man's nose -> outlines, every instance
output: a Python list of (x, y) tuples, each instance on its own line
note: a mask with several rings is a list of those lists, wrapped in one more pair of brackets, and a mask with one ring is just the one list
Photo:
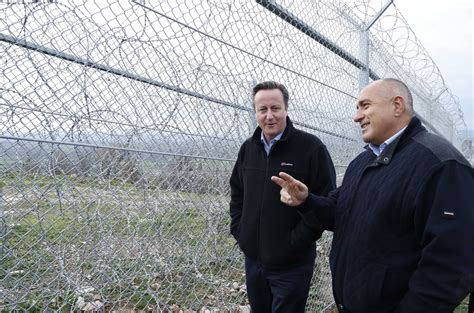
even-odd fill
[(358, 110), (353, 117), (352, 116), (354, 122), (360, 122), (363, 118), (363, 114)]

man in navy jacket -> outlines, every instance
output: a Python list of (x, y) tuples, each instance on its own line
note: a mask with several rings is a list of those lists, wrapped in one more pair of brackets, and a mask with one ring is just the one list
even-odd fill
[(447, 140), (427, 132), (413, 112), (411, 93), (404, 83), (395, 79), (384, 79), (372, 83), (362, 90), (358, 98), (357, 111), (353, 119), (361, 126), (363, 140), (368, 144), (365, 150), (350, 163), (341, 186), (325, 197), (310, 194), (304, 184), (285, 173), (271, 179), (281, 187), (281, 202), (296, 207), (308, 224), (321, 226), (334, 232), (330, 261), (334, 297), (340, 312), (366, 313), (371, 312), (434, 312), (438, 313), (451, 312), (474, 288), (474, 171), (465, 158)]
[(327, 149), (321, 141), (315, 136), (295, 128), (287, 115), (289, 94), (284, 85), (271, 81), (258, 83), (253, 90), (254, 107), (258, 126), (252, 137), (245, 141), (241, 147), (230, 179), (231, 195), (230, 207), (231, 225), (231, 232), (245, 256), (245, 264), (247, 293), (253, 313), (277, 312), (303, 313), (307, 299), (316, 255), (315, 242), (321, 235), (323, 229), (306, 223), (297, 211), (280, 202), (279, 187), (270, 181), (270, 177), (284, 170), (306, 184), (311, 192), (321, 195), (327, 195), (335, 186), (335, 170)]

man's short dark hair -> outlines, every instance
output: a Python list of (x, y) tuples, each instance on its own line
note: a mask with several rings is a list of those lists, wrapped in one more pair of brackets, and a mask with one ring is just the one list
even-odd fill
[[(252, 95), (253, 101), (254, 101), (256, 93), (261, 90), (265, 90), (278, 89), (282, 92), (285, 106), (285, 108), (288, 108), (289, 97), (289, 93), (285, 86), (281, 84), (274, 81), (263, 81), (265, 82), (258, 83), (253, 89)], [(255, 107), (255, 102), (254, 105)]]

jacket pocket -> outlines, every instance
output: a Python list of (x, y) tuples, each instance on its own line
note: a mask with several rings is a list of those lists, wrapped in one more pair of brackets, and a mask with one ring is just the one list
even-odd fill
[(408, 291), (408, 284), (409, 280), (413, 273), (414, 269), (407, 267), (388, 267), (385, 276), (384, 282), (382, 288), (382, 296), (385, 301), (392, 301), (398, 303)]
[(321, 237), (322, 233), (322, 227), (318, 229), (313, 229), (308, 226), (301, 220), (296, 226), (296, 227), (291, 230), (290, 237), (290, 245), (298, 249), (307, 249)]

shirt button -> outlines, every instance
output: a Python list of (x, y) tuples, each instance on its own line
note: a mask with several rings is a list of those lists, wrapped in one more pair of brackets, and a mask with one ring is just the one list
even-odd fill
[(338, 305), (338, 306), (340, 310), (343, 310), (344, 308), (345, 307), (341, 304)]
[(384, 159), (384, 162), (388, 162), (389, 160), (388, 156), (387, 158), (386, 156)]

